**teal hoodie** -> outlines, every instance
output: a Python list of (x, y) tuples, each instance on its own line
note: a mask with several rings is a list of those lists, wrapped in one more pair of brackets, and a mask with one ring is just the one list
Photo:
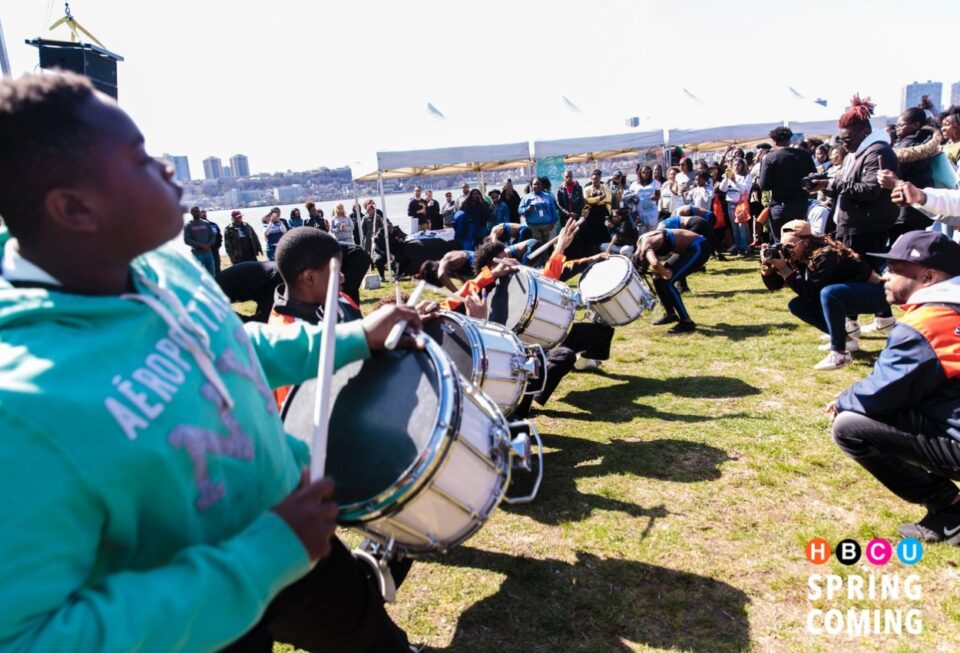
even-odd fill
[[(316, 377), (321, 328), (301, 322), (284, 327), (240, 323), (213, 279), (180, 253), (164, 248), (133, 261), (136, 296), (83, 296), (37, 288), (17, 288), (0, 279), (0, 568), (0, 649), (42, 651), (205, 651), (220, 648), (254, 625), (277, 592), (310, 570), (308, 555), (293, 531), (270, 508), (292, 492), (309, 457), (305, 444), (285, 434), (270, 389)], [(337, 326), (336, 366), (369, 356), (360, 322)]]

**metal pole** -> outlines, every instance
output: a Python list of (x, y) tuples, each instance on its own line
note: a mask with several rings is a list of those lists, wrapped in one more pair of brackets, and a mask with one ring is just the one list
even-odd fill
[(5, 77), (11, 77), (11, 71), (2, 28), (2, 23), (0, 23), (0, 72)]
[(393, 270), (390, 255), (390, 233), (388, 227), (387, 207), (386, 206), (383, 182), (383, 174), (378, 162), (378, 185), (381, 202), (382, 223), (381, 222), (384, 235), (387, 264), (394, 276), (396, 301), (400, 304), (400, 293), (399, 270)]

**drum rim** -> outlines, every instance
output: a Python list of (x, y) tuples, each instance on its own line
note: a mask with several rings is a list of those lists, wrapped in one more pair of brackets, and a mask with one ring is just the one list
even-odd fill
[(526, 294), (526, 305), (516, 326), (510, 330), (519, 336), (531, 323), (535, 310), (539, 295), (539, 280), (535, 272), (526, 266), (522, 266), (516, 273), (516, 275), (523, 273), (527, 279), (528, 283), (528, 291)]
[[(338, 506), (337, 522), (345, 525), (360, 524), (395, 514), (420, 493), (422, 487), (434, 477), (459, 431), (463, 389), (457, 372), (436, 341), (422, 333), (426, 343), (423, 352), (427, 354), (438, 374), (441, 390), (438, 394), (438, 404), (434, 428), (428, 443), (403, 473), (391, 485), (368, 499)], [(300, 386), (292, 390), (282, 411), (281, 418), (285, 417), (288, 403)], [(441, 388), (448, 383), (451, 389), (450, 393), (444, 393)]]
[(627, 263), (627, 272), (618, 283), (615, 289), (597, 297), (589, 299), (585, 296), (582, 287), (583, 281), (593, 268), (604, 261), (599, 261), (591, 265), (588, 269), (584, 271), (578, 283), (578, 291), (582, 299), (587, 305), (600, 303), (610, 299), (621, 291), (628, 285), (630, 279), (635, 273), (637, 277), (641, 276), (634, 270), (631, 260), (627, 257), (622, 255), (610, 255), (607, 260), (616, 258), (625, 260)]
[[(486, 349), (481, 338), (472, 319), (468, 317), (452, 311), (441, 311), (441, 317), (447, 318), (461, 326), (469, 339), (471, 348), (472, 364), (472, 372), (470, 382), (476, 386), (480, 387), (486, 379), (486, 366), (484, 362), (486, 359)], [(453, 366), (456, 372), (460, 373), (458, 369)], [(475, 378), (479, 374), (479, 381)]]
[[(419, 545), (395, 542), (394, 546), (406, 555), (416, 556), (448, 551), (469, 539), (479, 531), (503, 500), (512, 480), (512, 461), (510, 455), (494, 444), (491, 451), (496, 454), (492, 460), (498, 471), (496, 491), (492, 492), (486, 505), (478, 512), (476, 517), (471, 517), (468, 522), (469, 527), (464, 529), (462, 534), (453, 540), (433, 543), (429, 545)], [(469, 394), (476, 402), (478, 406), (486, 405), (486, 409), (479, 408), (488, 414), (498, 427), (504, 428), (503, 432), (509, 437), (511, 423), (496, 403), (478, 387), (468, 382), (462, 388), (461, 398)], [(434, 479), (442, 473), (451, 457), (444, 452), (439, 465), (434, 469), (427, 486), (421, 485), (400, 507), (404, 506), (420, 495), (423, 490), (428, 490)], [(350, 524), (355, 529), (386, 545), (387, 541), (384, 535), (372, 529), (374, 519)], [(449, 448), (459, 439), (459, 427), (449, 441)], [(399, 510), (382, 516), (388, 518), (394, 517)]]

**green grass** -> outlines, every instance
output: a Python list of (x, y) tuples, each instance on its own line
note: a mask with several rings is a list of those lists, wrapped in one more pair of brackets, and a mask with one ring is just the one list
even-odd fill
[[(815, 637), (805, 632), (807, 575), (826, 571), (805, 561), (804, 542), (818, 535), (833, 543), (850, 536), (863, 543), (876, 535), (896, 541), (896, 525), (920, 517), (923, 509), (898, 501), (833, 445), (823, 408), (840, 390), (867, 374), (884, 338), (864, 338), (854, 365), (834, 372), (814, 372), (819, 334), (786, 313), (789, 292), (769, 293), (762, 288), (754, 261), (710, 262), (707, 273), (693, 275), (685, 301), (699, 328), (695, 335), (671, 336), (645, 318), (617, 331), (612, 357), (599, 373), (574, 373), (566, 377), (551, 402), (533, 416), (546, 446), (545, 479), (534, 504), (500, 508), (475, 538), (446, 556), (416, 563), (390, 612), (415, 641), (446, 651), (823, 651), (946, 651), (960, 648), (957, 548), (927, 547), (924, 559), (912, 570), (922, 576), (924, 633), (919, 636)], [(867, 574), (873, 568), (863, 561), (850, 570), (831, 560), (831, 572)], [(365, 311), (386, 290), (365, 295)], [(840, 601), (831, 606), (844, 610), (855, 605)], [(904, 572), (896, 562), (885, 569)]]

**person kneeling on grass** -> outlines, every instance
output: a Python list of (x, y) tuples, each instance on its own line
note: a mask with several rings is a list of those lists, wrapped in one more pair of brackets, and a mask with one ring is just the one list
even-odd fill
[(879, 312), (887, 308), (881, 278), (852, 249), (828, 237), (812, 235), (809, 223), (801, 220), (793, 220), (783, 225), (780, 246), (767, 246), (761, 252), (761, 277), (767, 289), (778, 290), (788, 285), (797, 295), (788, 304), (788, 310), (796, 317), (828, 334), (831, 342), (820, 346), (820, 350), (829, 350), (827, 356), (813, 367), (818, 370), (837, 369), (852, 362), (851, 353), (859, 349), (858, 339), (848, 336), (846, 325), (846, 315)]
[(960, 495), (954, 481), (960, 479), (960, 363), (956, 354), (960, 331), (960, 246), (941, 233), (916, 231), (901, 235), (888, 254), (876, 254), (889, 260), (883, 279), (886, 295), (891, 304), (901, 304), (906, 314), (893, 326), (886, 346), (880, 354), (871, 375), (851, 386), (826, 408), (834, 418), (832, 432), (836, 444), (891, 491), (905, 501), (924, 505), (928, 513), (917, 523), (900, 526), (899, 533), (928, 542), (960, 543)]

